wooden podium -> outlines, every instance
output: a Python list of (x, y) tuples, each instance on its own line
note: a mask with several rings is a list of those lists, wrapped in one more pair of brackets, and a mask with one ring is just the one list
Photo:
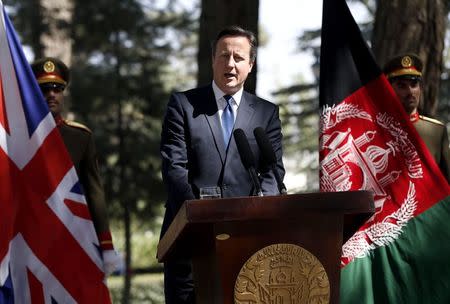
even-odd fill
[[(271, 255), (275, 248), (283, 249), (282, 245), (276, 245), (268, 251), (260, 251), (265, 247), (276, 244), (292, 244), (303, 248), (320, 262), (329, 281), (329, 303), (339, 303), (340, 264), (341, 246), (374, 212), (373, 197), (369, 191), (345, 192), (312, 193), (278, 196), (229, 198), (231, 199), (192, 200), (184, 203), (159, 244), (157, 254), (158, 261), (162, 262), (176, 250), (190, 253), (192, 257), (196, 299), (198, 304), (235, 304), (235, 285), (244, 265), (250, 269), (254, 263), (248, 262), (251, 257), (255, 260), (272, 265), (274, 274), (270, 274), (270, 283), (258, 287), (246, 286), (251, 290), (258, 288), (264, 292), (266, 297), (275, 297), (277, 292), (284, 293), (296, 293), (299, 299), (302, 287), (294, 286), (296, 279), (285, 277), (288, 275), (293, 276), (283, 263), (296, 263), (299, 253), (292, 257), (285, 254)], [(241, 296), (252, 300), (236, 302), (243, 303), (255, 303), (253, 292), (244, 292)], [(269, 274), (263, 269), (251, 270), (260, 277)], [(293, 303), (304, 303), (296, 299)], [(318, 267), (311, 266), (309, 271)], [(287, 296), (280, 293), (279, 297)], [(248, 285), (253, 282), (243, 282)], [(327, 287), (319, 282), (323, 288)]]

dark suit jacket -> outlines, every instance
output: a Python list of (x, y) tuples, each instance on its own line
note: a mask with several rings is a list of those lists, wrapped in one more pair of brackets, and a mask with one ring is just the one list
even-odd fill
[[(241, 161), (234, 138), (231, 139), (228, 149), (225, 148), (220, 120), (212, 86), (209, 86), (172, 94), (168, 106), (162, 129), (161, 144), (162, 166), (162, 173), (168, 194), (168, 199), (166, 205), (166, 212), (161, 234), (163, 235), (182, 203), (186, 200), (199, 198), (199, 189), (203, 187), (216, 186), (221, 187), (223, 197), (249, 196), (253, 194), (253, 186), (249, 175)], [(277, 168), (282, 178), (285, 172), (282, 161), (282, 142), (281, 125), (277, 106), (256, 96), (244, 91), (239, 105), (234, 128), (242, 128), (247, 136), (258, 165), (256, 169), (261, 172), (260, 179), (264, 195), (275, 195), (279, 193), (274, 175), (261, 163), (259, 150), (252, 131), (257, 127), (262, 127), (266, 132), (274, 148), (277, 158)]]

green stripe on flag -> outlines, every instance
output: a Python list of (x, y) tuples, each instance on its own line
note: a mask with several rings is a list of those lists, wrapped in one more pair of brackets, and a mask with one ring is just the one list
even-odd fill
[(380, 247), (372, 251), (369, 256), (356, 259), (341, 270), (341, 277), (340, 304), (359, 303), (369, 304), (374, 303), (416, 304), (439, 303), (450, 304), (450, 196), (426, 211), (412, 219), (405, 227), (403, 232), (395, 242), (385, 247)]

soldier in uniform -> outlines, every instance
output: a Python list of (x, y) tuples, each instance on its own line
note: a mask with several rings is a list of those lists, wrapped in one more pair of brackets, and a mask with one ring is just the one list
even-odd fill
[(425, 143), (448, 182), (450, 182), (450, 157), (448, 137), (446, 127), (442, 122), (419, 114), (418, 108), (422, 90), (422, 70), (423, 66), (422, 62), (418, 56), (414, 54), (405, 54), (393, 58), (388, 61), (384, 67), (383, 71), (388, 79), (406, 111), (410, 116), (410, 120)]
[(64, 91), (69, 81), (70, 75), (69, 70), (65, 64), (60, 60), (56, 58), (47, 57), (38, 60), (32, 63), (31, 67), (50, 110), (55, 120), (58, 129), (60, 133), (74, 165), (84, 192), (93, 222), (101, 247), (104, 264), (104, 269), (105, 273), (110, 273), (115, 270), (119, 258), (115, 252), (110, 231), (104, 194), (102, 183), (99, 173), (96, 150), (93, 135), (90, 129), (79, 123), (67, 120), (62, 117), (62, 113), (64, 104)]

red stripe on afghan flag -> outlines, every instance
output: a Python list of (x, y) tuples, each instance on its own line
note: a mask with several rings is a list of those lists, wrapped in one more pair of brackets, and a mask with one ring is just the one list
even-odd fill
[[(353, 18), (344, 0), (325, 0), (323, 10), (320, 83), (320, 103), (321, 107), (320, 136), (320, 185), (322, 191), (371, 190), (374, 194), (376, 213), (343, 246), (341, 286), (341, 303), (448, 303), (448, 297), (444, 295), (450, 286), (450, 263), (443, 263), (450, 254), (450, 246), (442, 245), (443, 240), (449, 240), (450, 223), (441, 219), (450, 218), (448, 202), (450, 188), (428, 150), (409, 120), (407, 115), (389, 83), (378, 67)], [(432, 264), (432, 256), (437, 254), (441, 264)], [(420, 285), (431, 287), (426, 291), (421, 290)], [(413, 282), (416, 288), (404, 288)], [(443, 248), (439, 253), (437, 247)], [(430, 272), (424, 271), (425, 266)]]

